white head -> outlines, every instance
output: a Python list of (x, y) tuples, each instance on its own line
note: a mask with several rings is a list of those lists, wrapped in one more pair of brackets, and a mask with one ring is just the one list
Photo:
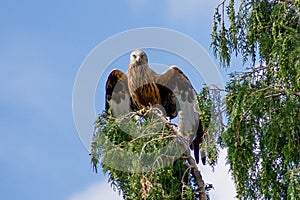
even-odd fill
[(130, 65), (136, 65), (136, 66), (140, 65), (144, 65), (148, 64), (148, 59), (146, 53), (142, 50), (139, 49), (132, 51), (130, 55)]

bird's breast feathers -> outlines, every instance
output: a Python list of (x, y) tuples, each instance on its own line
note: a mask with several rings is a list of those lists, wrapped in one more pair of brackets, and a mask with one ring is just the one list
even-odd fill
[(144, 65), (142, 66), (129, 67), (128, 70), (128, 84), (129, 92), (135, 105), (140, 109), (144, 108), (148, 106), (157, 104), (161, 104), (159, 89), (156, 83), (156, 76), (155, 72), (150, 69), (148, 65)]

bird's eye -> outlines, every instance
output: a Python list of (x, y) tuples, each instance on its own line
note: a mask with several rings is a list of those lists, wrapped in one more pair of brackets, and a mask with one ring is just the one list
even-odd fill
[(137, 55), (133, 54), (133, 58), (136, 58), (136, 56)]

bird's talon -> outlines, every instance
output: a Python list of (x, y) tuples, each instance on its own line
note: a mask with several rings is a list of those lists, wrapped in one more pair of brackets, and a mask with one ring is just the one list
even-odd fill
[(143, 108), (137, 111), (137, 112), (140, 116), (144, 116), (146, 114), (146, 110), (147, 109)]

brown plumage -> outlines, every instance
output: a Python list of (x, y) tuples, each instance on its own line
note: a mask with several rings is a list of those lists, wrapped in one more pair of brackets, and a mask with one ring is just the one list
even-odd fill
[[(157, 74), (149, 67), (146, 53), (141, 50), (136, 50), (131, 53), (127, 74), (127, 75), (119, 70), (113, 70), (108, 77), (106, 84), (106, 109), (111, 109), (113, 115), (117, 115), (126, 114), (133, 110), (147, 109), (148, 107), (158, 105), (162, 110), (164, 114), (172, 119), (178, 116), (179, 118), (179, 129), (186, 134), (191, 132), (195, 133), (191, 147), (194, 152), (195, 159), (198, 164), (199, 160), (199, 146), (203, 140), (203, 132), (199, 116), (199, 109), (197, 103), (195, 92), (189, 80), (180, 69), (175, 66), (170, 67), (164, 74)], [(202, 158), (203, 165), (205, 163), (205, 157), (203, 153)]]

